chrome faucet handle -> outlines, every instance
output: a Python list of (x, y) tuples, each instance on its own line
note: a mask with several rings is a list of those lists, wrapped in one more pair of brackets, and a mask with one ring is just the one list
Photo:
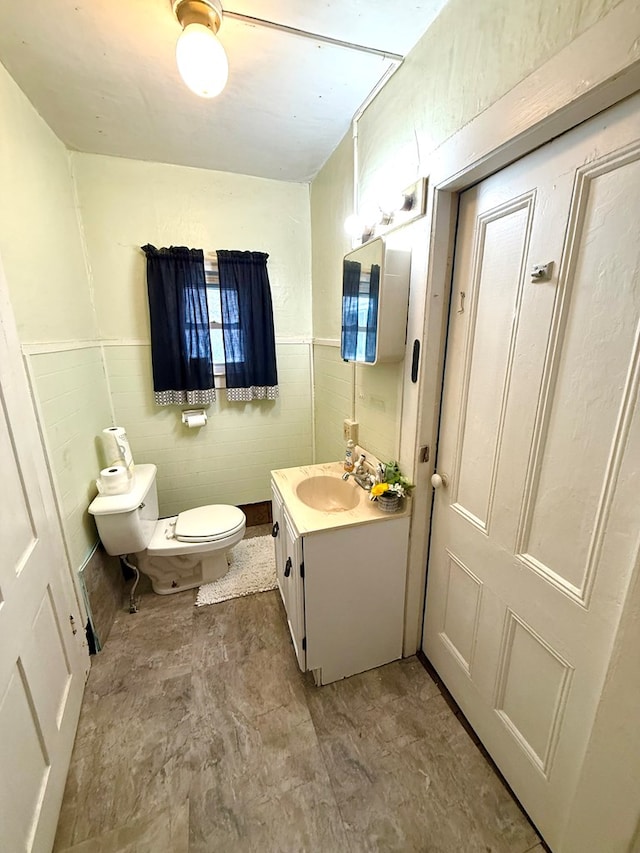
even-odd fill
[(360, 473), (355, 472), (353, 476), (357, 484), (366, 491), (370, 491), (374, 483), (374, 479), (370, 472)]

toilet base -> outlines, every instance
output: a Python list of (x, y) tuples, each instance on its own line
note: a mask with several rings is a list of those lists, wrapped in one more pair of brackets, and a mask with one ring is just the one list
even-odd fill
[(163, 595), (176, 593), (218, 580), (226, 574), (229, 568), (229, 559), (226, 551), (219, 550), (211, 553), (188, 555), (162, 556), (152, 556), (145, 552), (137, 555), (138, 568), (150, 578), (153, 591), (158, 594)]

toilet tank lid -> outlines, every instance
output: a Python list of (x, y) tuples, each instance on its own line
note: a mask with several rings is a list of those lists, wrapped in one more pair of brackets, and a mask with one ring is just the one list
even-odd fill
[(95, 516), (130, 512), (136, 510), (144, 500), (152, 485), (157, 471), (156, 464), (139, 464), (134, 467), (134, 471), (131, 489), (127, 493), (116, 495), (99, 495), (93, 500), (88, 509), (89, 513)]

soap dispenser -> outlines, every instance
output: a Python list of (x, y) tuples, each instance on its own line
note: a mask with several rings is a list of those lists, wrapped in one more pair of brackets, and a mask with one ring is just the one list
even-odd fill
[(347, 442), (346, 448), (344, 464), (344, 470), (350, 474), (354, 468), (353, 455), (354, 443), (352, 439)]

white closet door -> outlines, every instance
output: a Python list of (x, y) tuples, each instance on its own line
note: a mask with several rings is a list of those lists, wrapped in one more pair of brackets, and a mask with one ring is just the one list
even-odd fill
[(1, 849), (9, 851), (49, 851), (52, 846), (70, 758), (89, 659), (82, 641), (84, 634), (64, 550), (39, 435), (3, 274), (0, 266), (0, 478), (3, 506), (0, 512), (0, 805)]
[[(424, 649), (553, 851), (564, 850), (563, 829), (576, 786), (630, 577), (637, 568), (640, 539), (640, 423), (637, 403), (640, 374), (640, 142), (639, 100), (637, 96), (586, 123), (464, 193), (461, 198), (437, 470), (446, 483), (437, 490), (429, 567)], [(533, 274), (533, 267), (553, 262), (549, 278)]]

